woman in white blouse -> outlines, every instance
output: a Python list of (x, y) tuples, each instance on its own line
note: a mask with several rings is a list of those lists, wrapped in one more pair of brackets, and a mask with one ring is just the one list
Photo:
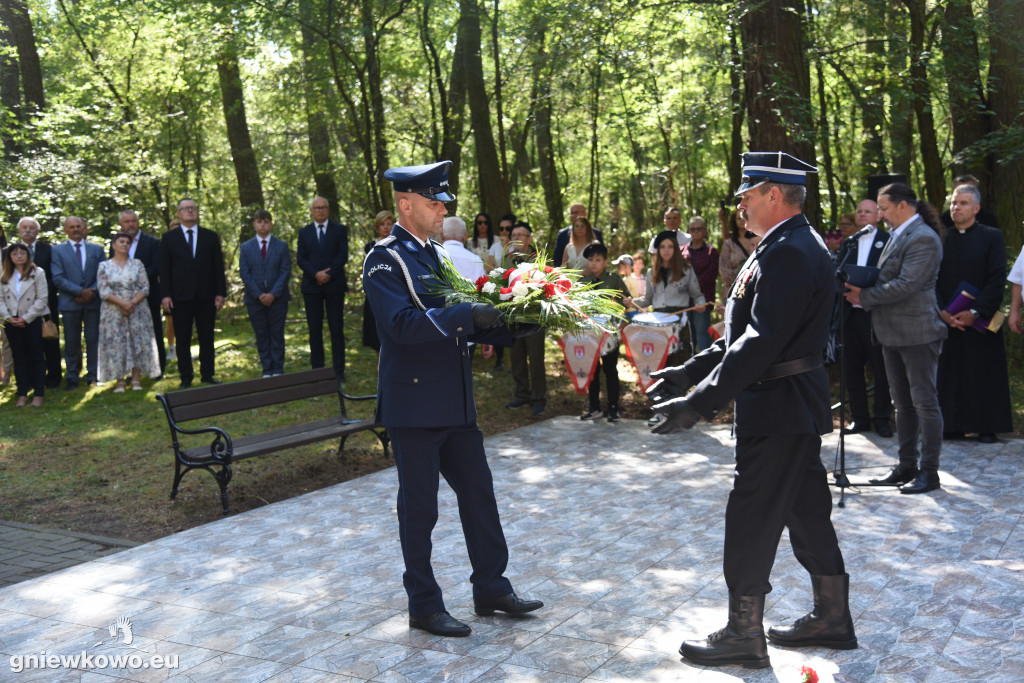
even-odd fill
[(4, 257), (2, 274), (0, 278), (0, 315), (4, 320), (7, 335), (13, 353), (16, 382), (17, 407), (26, 406), (29, 388), (33, 390), (32, 406), (37, 407), (42, 405), (45, 389), (46, 368), (42, 340), (42, 316), (48, 314), (47, 286), (44, 271), (32, 263), (28, 246), (16, 242), (9, 247)]

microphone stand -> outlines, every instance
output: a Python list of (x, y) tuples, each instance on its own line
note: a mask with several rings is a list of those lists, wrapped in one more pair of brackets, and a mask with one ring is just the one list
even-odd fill
[[(837, 504), (838, 508), (845, 508), (845, 489), (850, 487), (850, 481), (846, 474), (845, 449), (845, 438), (847, 431), (845, 412), (845, 389), (846, 379), (845, 356), (845, 335), (846, 303), (844, 295), (845, 285), (849, 276), (843, 269), (852, 250), (848, 247), (836, 267), (837, 290), (836, 294), (839, 319), (838, 334), (836, 345), (838, 362), (840, 367), (839, 378), (839, 413), (840, 425), (839, 440), (837, 449), (840, 468), (838, 472), (832, 470), (836, 485), (840, 488), (840, 498)], [(846, 243), (845, 238), (840, 245), (841, 250)]]

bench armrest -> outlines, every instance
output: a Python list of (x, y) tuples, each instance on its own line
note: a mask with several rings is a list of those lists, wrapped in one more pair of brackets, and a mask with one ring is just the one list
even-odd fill
[(376, 394), (372, 395), (358, 396), (352, 396), (347, 394), (343, 391), (339, 390), (339, 392), (344, 399), (349, 400), (359, 401), (375, 399), (377, 398)]
[(210, 457), (226, 465), (230, 465), (233, 451), (233, 443), (231, 437), (222, 429), (218, 427), (203, 427), (192, 429), (185, 428), (177, 424), (173, 416), (172, 410), (162, 394), (156, 396), (164, 408), (168, 423), (171, 430), (172, 444), (177, 458), (186, 464), (190, 463), (185, 457), (177, 436), (179, 434), (187, 435), (214, 434), (214, 438), (210, 445)]

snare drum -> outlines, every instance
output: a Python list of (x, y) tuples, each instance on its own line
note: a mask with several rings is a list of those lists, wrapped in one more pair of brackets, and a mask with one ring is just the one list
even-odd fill
[(648, 327), (663, 328), (672, 328), (666, 331), (676, 340), (669, 345), (669, 354), (675, 353), (678, 349), (683, 328), (686, 324), (686, 317), (684, 313), (682, 316), (665, 312), (647, 312), (640, 313), (633, 317), (631, 324)]

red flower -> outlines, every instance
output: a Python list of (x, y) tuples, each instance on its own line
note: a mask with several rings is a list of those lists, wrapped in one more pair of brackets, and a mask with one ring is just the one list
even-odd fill
[(817, 673), (810, 667), (805, 665), (801, 667), (800, 673), (802, 674), (801, 683), (818, 683), (819, 679)]
[(555, 294), (555, 285), (550, 282), (546, 282), (543, 286), (543, 290), (545, 297), (549, 298)]
[(561, 278), (555, 281), (555, 286), (563, 293), (568, 291), (572, 286), (572, 282), (567, 278)]
[(553, 272), (554, 269), (550, 266), (545, 266), (544, 268), (544, 272), (546, 273), (550, 273)]
[(476, 280), (475, 284), (478, 291), (481, 291), (483, 286), (489, 281), (487, 276), (481, 276)]

